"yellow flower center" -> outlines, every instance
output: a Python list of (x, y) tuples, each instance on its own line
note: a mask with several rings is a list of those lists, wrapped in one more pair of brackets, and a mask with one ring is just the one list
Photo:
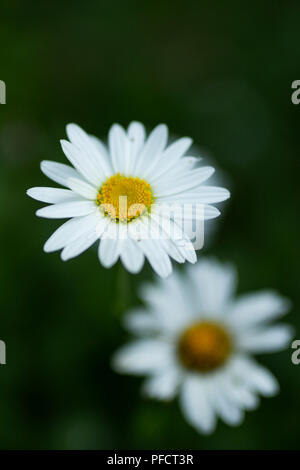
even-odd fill
[(209, 322), (200, 322), (187, 329), (182, 335), (179, 341), (178, 348), (178, 354), (183, 365), (188, 369), (201, 372), (209, 372), (221, 366), (227, 359), (232, 349), (232, 342), (230, 337), (226, 330), (222, 326)]
[(106, 215), (117, 221), (128, 222), (137, 217), (150, 211), (151, 205), (153, 201), (153, 194), (151, 186), (146, 181), (136, 177), (127, 177), (118, 173), (110, 177), (104, 182), (97, 195), (97, 204), (99, 205)]

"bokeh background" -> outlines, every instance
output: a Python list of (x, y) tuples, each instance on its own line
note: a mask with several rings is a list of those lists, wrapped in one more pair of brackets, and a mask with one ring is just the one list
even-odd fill
[(300, 4), (296, 1), (217, 2), (202, 0), (181, 2), (176, 0), (135, 2), (131, 0), (26, 2), (12, 0), (1, 2), (0, 37), (0, 78), (7, 84), (7, 105), (0, 105), (0, 210), (1, 244), (0, 271), (0, 337), (7, 343), (7, 365), (0, 367), (0, 447), (4, 449), (165, 449), (260, 449), (299, 448), (300, 417), (299, 402), (300, 368), (291, 363), (291, 350), (258, 358), (275, 373), (281, 384), (280, 396), (263, 400), (259, 410), (248, 412), (241, 428), (231, 428), (221, 423), (211, 437), (200, 436), (183, 419), (176, 401), (168, 405), (140, 398), (140, 379), (118, 375), (111, 371), (109, 363), (112, 352), (129, 337), (119, 324), (124, 310), (139, 303), (136, 292), (141, 281), (153, 279), (152, 271), (146, 266), (140, 276), (131, 276), (119, 264), (109, 270), (101, 268), (93, 249), (66, 264), (61, 261), (58, 253), (45, 255), (42, 250), (43, 243), (61, 222), (35, 218), (34, 211), (42, 205), (24, 195), (27, 188), (51, 184), (38, 168), (42, 159), (65, 161), (58, 140), (65, 136), (65, 123), (76, 122), (92, 133), (104, 138), (113, 121), (126, 126), (132, 119), (144, 122), (148, 129), (161, 122), (167, 123), (173, 135), (192, 135), (196, 144), (213, 157), (226, 176), (233, 195), (219, 221), (214, 241), (198, 255), (210, 254), (236, 263), (240, 274), (239, 291), (274, 288), (292, 300), (293, 307), (287, 319), (300, 334), (299, 243), (299, 206), (300, 108), (291, 103), (291, 82), (300, 78)]

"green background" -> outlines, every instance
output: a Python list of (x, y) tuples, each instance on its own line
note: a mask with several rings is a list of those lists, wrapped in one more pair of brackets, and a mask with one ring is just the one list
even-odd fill
[(61, 261), (58, 253), (46, 255), (42, 250), (43, 243), (61, 222), (36, 218), (33, 212), (42, 205), (24, 195), (27, 187), (52, 185), (38, 168), (42, 158), (65, 162), (59, 143), (68, 122), (76, 122), (91, 133), (104, 137), (113, 121), (126, 126), (132, 120), (141, 120), (149, 130), (158, 123), (165, 121), (174, 135), (190, 135), (201, 148), (210, 154), (226, 176), (232, 195), (220, 219), (214, 242), (202, 251), (236, 263), (240, 275), (239, 292), (273, 287), (292, 300), (293, 307), (287, 319), (299, 330), (300, 322), (299, 255), (299, 141), (300, 107), (291, 103), (291, 82), (300, 78), (300, 5), (295, 1), (214, 2), (210, 1), (86, 1), (33, 3), (11, 0), (0, 3), (0, 78), (7, 84), (7, 105), (0, 105), (0, 210), (1, 244), (0, 271), (0, 337), (7, 343), (7, 365), (0, 366), (0, 447), (4, 449), (34, 449), (147, 448), (232, 449), (299, 448), (300, 417), (299, 408), (300, 367), (291, 364), (291, 350), (258, 358), (278, 376), (281, 386), (280, 396), (263, 400), (257, 411), (247, 413), (243, 425), (233, 429), (221, 423), (211, 437), (200, 436), (183, 419), (176, 402), (165, 404), (140, 398), (140, 379), (113, 374), (109, 364), (111, 353), (129, 338), (119, 323), (125, 309), (139, 303), (135, 293), (142, 280), (154, 278), (148, 265), (139, 276), (129, 275), (119, 263), (109, 271), (100, 266), (94, 248), (66, 264)]

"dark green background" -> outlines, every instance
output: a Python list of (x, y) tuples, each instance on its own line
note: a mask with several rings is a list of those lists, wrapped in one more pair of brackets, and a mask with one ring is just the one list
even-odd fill
[(283, 390), (276, 398), (264, 399), (258, 410), (248, 413), (242, 426), (235, 429), (220, 423), (212, 437), (201, 437), (183, 420), (176, 401), (167, 405), (139, 398), (140, 379), (113, 374), (109, 365), (111, 353), (128, 338), (119, 323), (125, 309), (138, 303), (136, 291), (140, 282), (153, 276), (148, 266), (137, 276), (130, 276), (119, 264), (108, 271), (100, 266), (94, 249), (67, 263), (61, 261), (58, 254), (43, 254), (42, 244), (61, 222), (36, 218), (33, 212), (42, 205), (25, 196), (26, 188), (52, 184), (40, 173), (39, 162), (43, 159), (65, 161), (58, 140), (65, 136), (65, 124), (71, 121), (102, 137), (114, 121), (126, 125), (133, 119), (143, 121), (148, 129), (161, 122), (166, 122), (173, 134), (192, 136), (197, 144), (210, 153), (227, 176), (232, 195), (220, 220), (215, 242), (203, 251), (236, 263), (240, 274), (239, 291), (274, 288), (293, 300), (293, 308), (287, 320), (299, 329), (299, 190), (300, 108), (291, 103), (291, 82), (300, 78), (300, 7), (298, 1), (185, 1), (89, 1), (32, 3), (12, 0), (0, 3), (0, 78), (7, 83), (7, 104), (0, 106), (0, 214), (1, 240), (0, 275), (0, 337), (7, 343), (7, 365), (0, 367), (0, 447), (4, 449), (171, 448), (209, 449), (214, 448), (298, 448), (300, 427), (299, 398), (300, 368), (290, 363), (291, 350), (260, 358), (278, 377)]

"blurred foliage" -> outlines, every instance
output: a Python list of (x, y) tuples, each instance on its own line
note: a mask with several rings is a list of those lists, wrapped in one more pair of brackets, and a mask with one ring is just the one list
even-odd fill
[(3, 0), (0, 10), (1, 79), (7, 83), (7, 104), (0, 107), (0, 202), (1, 239), (0, 282), (0, 337), (7, 343), (7, 366), (0, 366), (0, 445), (2, 449), (177, 448), (204, 449), (299, 448), (299, 402), (300, 368), (291, 364), (289, 351), (259, 358), (278, 376), (282, 389), (279, 397), (263, 400), (259, 410), (247, 414), (244, 424), (236, 430), (220, 423), (213, 437), (201, 437), (184, 421), (176, 403), (162, 404), (140, 398), (140, 379), (116, 375), (110, 369), (110, 354), (128, 338), (119, 321), (127, 307), (138, 304), (137, 291), (142, 280), (153, 278), (147, 265), (140, 276), (130, 276), (119, 264), (109, 270), (102, 268), (93, 249), (66, 264), (61, 261), (58, 254), (44, 255), (41, 245), (61, 222), (36, 218), (33, 211), (42, 206), (24, 195), (27, 187), (52, 184), (40, 173), (39, 162), (43, 159), (65, 161), (58, 141), (65, 135), (65, 123), (76, 122), (93, 134), (104, 137), (113, 121), (126, 125), (133, 119), (143, 121), (149, 129), (159, 122), (166, 122), (174, 135), (191, 135), (196, 143), (211, 155), (228, 176), (233, 194), (220, 221), (214, 244), (202, 251), (236, 263), (240, 274), (239, 291), (274, 288), (293, 300), (293, 308), (288, 320), (300, 331), (300, 305), (298, 240), (299, 236), (299, 140), (300, 108), (291, 103), (291, 82), (299, 77), (300, 50), (299, 45), (300, 4), (296, 1), (213, 2), (209, 1), (122, 1), (24, 2)]

